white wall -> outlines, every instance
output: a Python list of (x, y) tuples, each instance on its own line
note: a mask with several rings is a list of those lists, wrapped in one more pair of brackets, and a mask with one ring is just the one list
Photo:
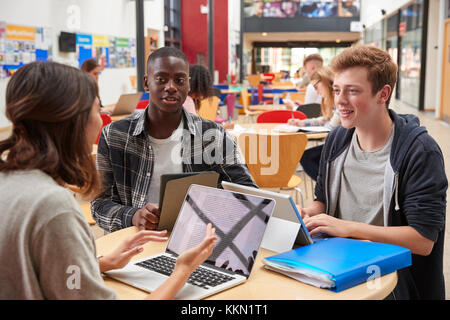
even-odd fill
[(386, 16), (397, 10), (407, 4), (413, 1), (411, 0), (361, 0), (361, 4), (360, 19), (361, 23), (368, 27), (369, 27), (383, 19), (383, 16), (380, 9), (384, 9), (386, 12)]
[[(0, 21), (4, 21), (8, 24), (14, 24), (35, 27), (52, 27), (53, 39), (53, 61), (77, 66), (76, 53), (59, 53), (58, 46), (58, 36), (61, 31), (67, 31), (92, 34), (131, 38), (136, 38), (135, 2), (128, 0), (45, 0), (16, 0), (12, 1), (0, 0)], [(119, 69), (105, 69), (100, 76), (99, 83), (100, 95), (103, 105), (115, 103), (121, 94), (133, 91), (129, 77), (131, 75), (136, 75), (136, 68), (121, 68)], [(144, 1), (144, 27), (162, 31), (159, 38), (164, 39), (163, 27), (164, 23), (164, 1), (160, 0)], [(11, 125), (5, 116), (5, 92), (8, 79), (0, 79), (0, 128)], [(68, 13), (67, 10), (70, 5), (77, 5), (80, 10), (79, 28), (72, 29), (67, 26), (68, 19), (73, 18), (73, 14)], [(159, 45), (163, 45), (162, 40)]]

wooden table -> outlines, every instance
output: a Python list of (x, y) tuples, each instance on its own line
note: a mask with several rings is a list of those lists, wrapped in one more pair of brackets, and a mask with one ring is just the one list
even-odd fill
[[(337, 293), (324, 289), (317, 288), (303, 283), (273, 271), (269, 271), (263, 268), (262, 259), (276, 253), (261, 248), (257, 257), (251, 274), (248, 280), (242, 284), (209, 297), (206, 299), (241, 300), (318, 300), (325, 300), (344, 299), (348, 300), (365, 299), (383, 299), (395, 288), (397, 281), (397, 273), (395, 272), (382, 277)], [(135, 227), (130, 227), (104, 236), (96, 240), (97, 254), (105, 254), (113, 250), (124, 238), (137, 232), (139, 230)], [(105, 276), (104, 277), (105, 284), (116, 292), (120, 299), (143, 299), (148, 293)], [(164, 252), (167, 243), (150, 242), (144, 245), (144, 249), (142, 253), (134, 257), (133, 260), (143, 258), (157, 253)]]

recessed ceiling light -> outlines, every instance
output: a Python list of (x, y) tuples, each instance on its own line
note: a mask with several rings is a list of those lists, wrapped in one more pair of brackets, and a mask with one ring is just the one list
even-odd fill
[(264, 32), (263, 31), (262, 36), (267, 36), (267, 34), (268, 33)]

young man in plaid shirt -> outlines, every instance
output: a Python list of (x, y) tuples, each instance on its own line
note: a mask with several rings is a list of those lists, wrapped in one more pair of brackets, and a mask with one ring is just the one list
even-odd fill
[(243, 161), (236, 144), (221, 126), (185, 111), (182, 106), (189, 91), (189, 64), (185, 55), (178, 49), (171, 47), (164, 47), (155, 51), (149, 56), (147, 64), (148, 72), (144, 79), (145, 85), (150, 94), (149, 104), (143, 113), (138, 113), (104, 127), (98, 145), (97, 166), (103, 180), (104, 192), (90, 204), (93, 216), (101, 228), (110, 232), (135, 225), (140, 229), (157, 229), (160, 212), (158, 205), (160, 182), (160, 175), (167, 173), (195, 172), (204, 171), (215, 171), (219, 173), (219, 185), (222, 180), (257, 187)]

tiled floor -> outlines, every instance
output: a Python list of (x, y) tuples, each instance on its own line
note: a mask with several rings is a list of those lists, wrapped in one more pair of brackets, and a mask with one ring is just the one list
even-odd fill
[[(392, 108), (398, 113), (410, 113), (418, 116), (422, 125), (426, 127), (430, 135), (437, 141), (441, 148), (444, 155), (444, 159), (447, 170), (449, 173), (450, 167), (450, 125), (444, 122), (435, 120), (434, 117), (434, 113), (422, 113), (417, 111), (413, 108), (405, 105), (395, 100), (392, 104)], [(444, 252), (444, 270), (446, 282), (446, 298), (450, 300), (450, 223), (447, 218), (446, 227), (446, 232)], [(102, 229), (97, 226), (91, 226), (96, 239), (104, 234)], [(0, 131), (0, 139), (4, 139), (9, 135), (9, 131)], [(305, 200), (305, 205), (308, 205), (312, 200), (310, 191)], [(447, 198), (449, 202), (450, 196), (449, 198), (450, 191), (447, 191)], [(449, 212), (449, 206), (447, 206), (447, 216)], [(447, 177), (449, 176), (447, 172)]]

